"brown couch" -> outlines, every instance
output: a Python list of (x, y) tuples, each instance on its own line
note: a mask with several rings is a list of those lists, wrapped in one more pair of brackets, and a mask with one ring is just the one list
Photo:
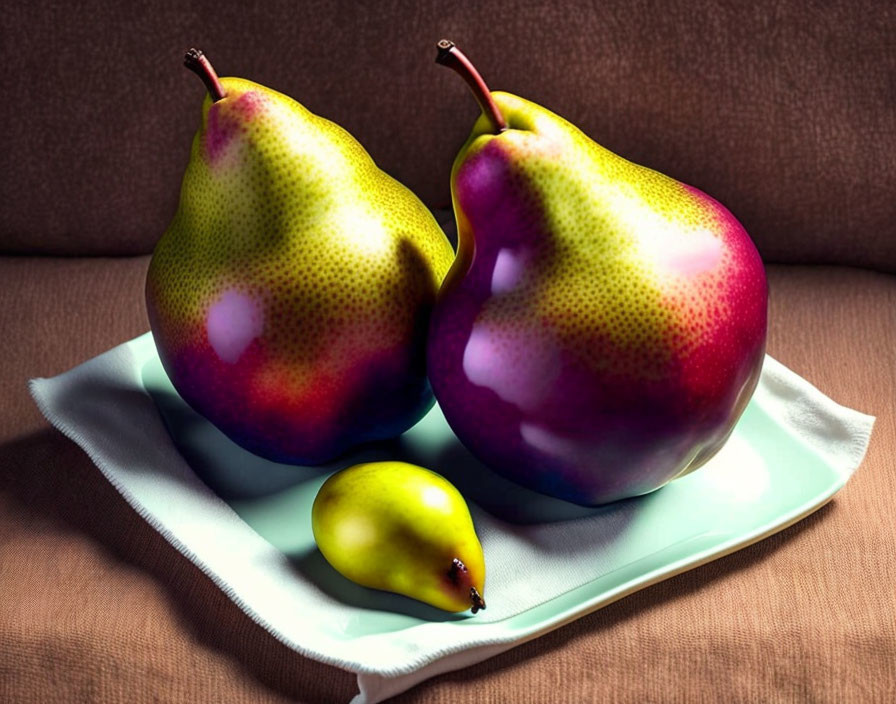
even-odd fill
[(769, 352), (836, 400), (878, 417), (868, 454), (856, 475), (825, 509), (770, 539), (647, 589), (480, 665), (427, 681), (397, 699), (406, 702), (627, 701), (896, 701), (896, 104), (896, 13), (871, 1), (814, 3), (658, 2), (543, 3), (377, 2), (180, 3), (155, 0), (127, 10), (108, 3), (6, 4), (2, 21), (3, 100), (0, 104), (0, 341), (0, 702), (217, 702), (346, 701), (354, 691), (353, 676), (295, 655), (258, 627), (133, 512), (76, 446), (48, 427), (27, 394), (27, 378), (54, 375), (148, 329), (141, 291), (148, 255), (173, 213), (204, 89), (179, 63), (188, 44), (204, 48), (223, 75), (243, 75), (289, 94), (353, 132), (381, 165), (436, 209), (447, 205), (450, 163), (477, 113), (461, 81), (433, 63), (435, 40), (448, 35), (476, 60), (492, 86), (525, 95), (569, 118), (606, 147), (704, 189), (726, 203), (752, 234), (768, 266), (771, 293)]

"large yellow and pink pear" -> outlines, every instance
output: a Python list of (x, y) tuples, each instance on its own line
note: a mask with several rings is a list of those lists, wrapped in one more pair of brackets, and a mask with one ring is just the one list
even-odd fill
[(208, 91), (183, 182), (178, 212), (155, 248), (146, 282), (146, 302), (154, 339), (166, 372), (182, 397), (234, 441), (257, 454), (276, 461), (304, 464), (324, 463), (361, 442), (397, 436), (418, 420), (434, 403), (425, 373), (425, 341), (428, 319), (439, 285), (451, 262), (454, 251), (429, 211), (410, 191), (378, 168), (359, 143), (340, 126), (313, 114), (291, 98), (253, 82), (237, 78), (218, 78), (201, 52), (192, 51), (186, 63), (204, 79)]

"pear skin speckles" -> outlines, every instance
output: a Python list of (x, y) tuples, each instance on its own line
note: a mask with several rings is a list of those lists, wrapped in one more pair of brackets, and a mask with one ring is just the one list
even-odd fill
[(426, 321), (440, 284), (453, 260), (452, 248), (430, 213), (409, 190), (381, 171), (347, 131), (311, 113), (290, 98), (244, 79), (224, 78), (225, 98), (213, 104), (207, 97), (184, 178), (178, 211), (154, 252), (147, 278), (147, 303), (152, 329), (166, 370), (182, 397), (232, 438), (259, 454), (282, 461), (316, 463), (331, 458), (357, 442), (396, 435), (411, 425), (432, 404), (423, 361)]
[[(742, 228), (732, 219), (719, 228), (718, 213), (687, 187), (655, 171), (627, 162), (596, 144), (571, 125), (560, 131), (553, 122), (530, 116), (510, 121), (511, 130), (500, 135), (476, 135), (455, 177), (457, 200), (473, 231), (488, 231), (491, 243), (476, 242), (480, 252), (500, 240), (504, 252), (526, 240), (530, 259), (537, 259), (539, 275), (530, 290), (521, 286), (519, 295), (503, 297), (482, 314), (516, 317), (524, 300), (533, 303), (530, 312), (540, 321), (552, 324), (571, 346), (580, 345), (582, 354), (588, 355), (588, 336), (580, 334), (585, 325), (621, 347), (634, 349), (641, 372), (658, 378), (667, 375), (668, 360), (681, 354), (683, 347), (670, 349), (666, 341), (677, 336), (680, 344), (695, 344), (708, 329), (708, 322), (737, 314), (725, 295), (708, 296), (706, 292), (739, 285), (728, 275), (735, 255), (744, 256)], [(498, 92), (495, 98), (510, 116), (524, 101)], [(522, 208), (538, 215), (509, 223), (496, 220)], [(653, 348), (652, 365), (643, 365), (640, 356), (645, 347)], [(514, 125), (537, 125), (544, 133), (514, 131)], [(609, 358), (602, 354), (594, 363), (605, 365)], [(683, 326), (692, 334), (680, 336)], [(649, 201), (650, 209), (639, 206)]]
[(427, 359), (433, 387), (450, 426), (472, 451), (497, 470), (535, 489), (587, 505), (652, 491), (696, 461), (704, 462), (722, 445), (755, 387), (764, 352), (767, 292), (763, 265), (746, 232), (724, 207), (702, 192), (608, 152), (562, 118), (532, 103), (505, 93), (492, 93), (510, 128), (492, 135), (487, 119), (479, 118), (452, 169), (452, 190), (462, 253), (443, 286), (433, 318)]

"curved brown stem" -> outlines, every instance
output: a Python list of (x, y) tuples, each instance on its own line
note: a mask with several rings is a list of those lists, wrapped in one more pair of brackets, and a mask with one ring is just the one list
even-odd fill
[[(469, 584), (469, 574), (467, 569), (463, 562), (457, 558), (453, 558), (452, 564), (447, 573), (449, 579), (453, 585), (459, 586), (464, 583)], [(474, 615), (480, 610), (484, 610), (486, 606), (484, 599), (475, 587), (471, 585), (470, 590), (471, 611)]]
[(467, 83), (471, 89), (483, 113), (490, 122), (493, 130), (496, 134), (502, 132), (508, 128), (506, 122), (482, 77), (470, 61), (456, 46), (453, 42), (444, 39), (439, 41), (437, 45), (438, 51), (436, 62), (452, 69), (460, 75)]
[(198, 75), (205, 85), (214, 103), (226, 96), (218, 76), (211, 64), (201, 50), (191, 48), (186, 53), (184, 59), (184, 65), (189, 69)]
[(471, 610), (474, 615), (480, 610), (485, 610), (486, 606), (485, 601), (476, 588), (471, 586), (470, 590), (471, 602)]

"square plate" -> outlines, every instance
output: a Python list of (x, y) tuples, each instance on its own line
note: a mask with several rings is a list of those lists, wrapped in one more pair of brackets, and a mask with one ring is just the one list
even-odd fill
[[(242, 610), (277, 638), (303, 655), (359, 673), (359, 702), (380, 701), (430, 676), (482, 660), (555, 628), (641, 588), (743, 547), (790, 525), (822, 506), (843, 486), (864, 455), (873, 418), (837, 405), (776, 361), (767, 357), (758, 389), (726, 447), (704, 467), (648, 495), (597, 508), (585, 508), (530, 492), (496, 475), (475, 460), (455, 438), (437, 407), (399, 439), (368, 446), (328, 466), (304, 468), (270, 463), (239, 448), (183, 402), (169, 382), (149, 332), (53, 379), (33, 381), (32, 392), (47, 418), (83, 447), (130, 504), (182, 553), (200, 567)], [(445, 613), (407, 598), (357, 586), (334, 571), (315, 548), (309, 510), (319, 487), (332, 472), (358, 462), (395, 458), (431, 468), (452, 481), (467, 498), (485, 554), (487, 610), (476, 615)]]

